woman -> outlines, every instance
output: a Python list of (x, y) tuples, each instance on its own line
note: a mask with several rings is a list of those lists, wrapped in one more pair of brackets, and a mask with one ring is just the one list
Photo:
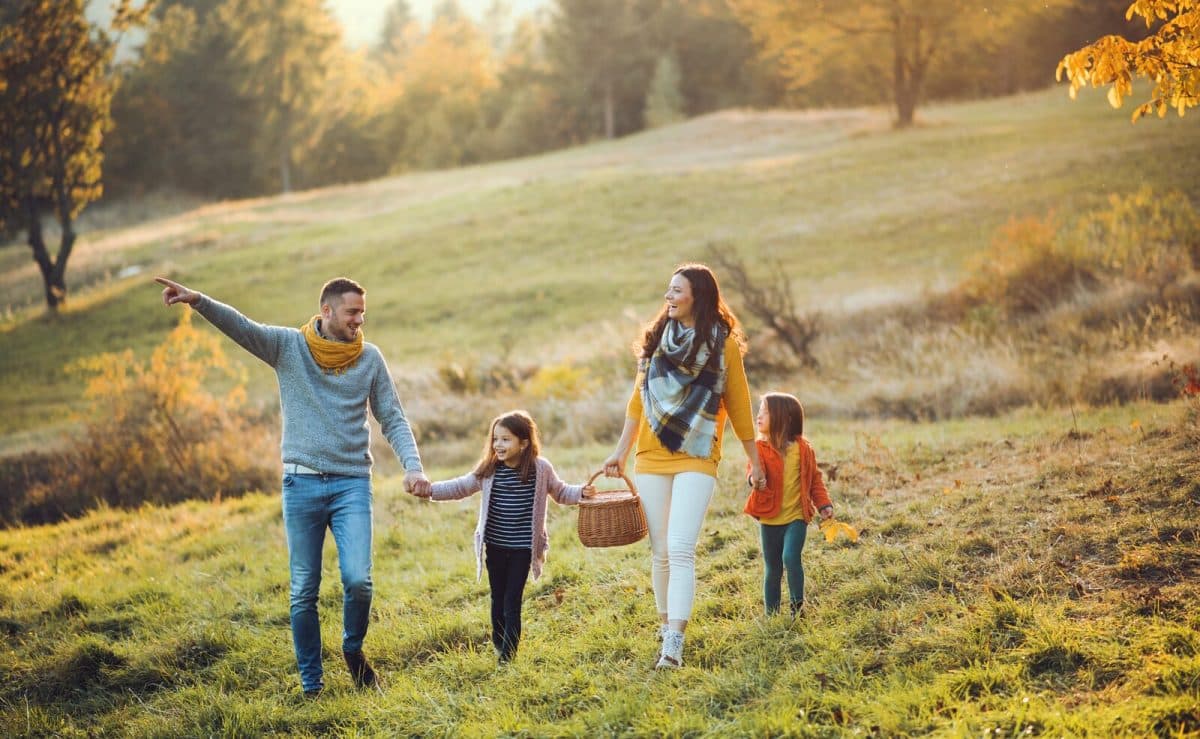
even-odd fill
[(639, 359), (638, 372), (620, 439), (603, 467), (607, 476), (622, 476), (633, 442), (638, 442), (635, 466), (636, 483), (647, 519), (652, 552), (652, 583), (660, 619), (661, 653), (656, 667), (671, 668), (681, 666), (684, 634), (694, 603), (696, 542), (715, 487), (723, 430), (728, 417), (750, 461), (752, 484), (760, 488), (766, 484), (756, 445), (754, 417), (742, 359), (746, 341), (738, 321), (722, 299), (715, 274), (705, 265), (692, 263), (678, 267), (671, 278), (663, 307), (634, 348)]

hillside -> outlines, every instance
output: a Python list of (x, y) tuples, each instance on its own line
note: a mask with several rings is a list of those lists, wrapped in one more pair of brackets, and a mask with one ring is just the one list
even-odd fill
[[(574, 535), (575, 511), (552, 506), (546, 576), (526, 589), (523, 649), (514, 664), (498, 669), (488, 643), (487, 585), (475, 582), (470, 541), (478, 500), (436, 505), (405, 496), (386, 452), (377, 470), (373, 622), (366, 647), (388, 681), (382, 694), (355, 694), (337, 656), (341, 597), (332, 542), (328, 543), (320, 602), (329, 691), (316, 703), (299, 697), (289, 632), (286, 553), (277, 490), (124, 511), (104, 507), (59, 525), (0, 528), (0, 736), (1137, 736), (1200, 736), (1200, 462), (1200, 406), (1177, 391), (1177, 363), (1200, 357), (1199, 153), (1196, 117), (1130, 123), (1095, 94), (1072, 103), (1057, 90), (1007, 99), (930, 107), (916, 130), (893, 132), (883, 111), (726, 112), (624, 139), (522, 160), (203, 208), (129, 228), (85, 234), (72, 262), (70, 308), (55, 318), (40, 311), (37, 282), (24, 248), (0, 249), (0, 379), (0, 458), (57, 449), (86, 407), (70, 361), (128, 347), (141, 359), (161, 344), (182, 310), (165, 310), (150, 276), (164, 272), (270, 323), (297, 325), (314, 312), (317, 287), (335, 273), (358, 277), (369, 289), (367, 335), (388, 357), (432, 476), (462, 474), (478, 451), (483, 420), (501, 408), (528, 407), (544, 429), (545, 452), (566, 479), (580, 482), (612, 450), (632, 375), (627, 345), (657, 305), (673, 265), (710, 254), (737, 255), (760, 282), (783, 276), (799, 311), (821, 313), (816, 366), (771, 365), (779, 341), (750, 319), (752, 392), (797, 391), (810, 414), (805, 428), (829, 474), (837, 515), (863, 533), (859, 545), (827, 544), (813, 526), (804, 552), (810, 607), (801, 621), (761, 615), (759, 533), (742, 510), (741, 452), (732, 440), (698, 550), (699, 593), (682, 671), (658, 674), (646, 542), (614, 550), (585, 550)], [(276, 428), (274, 377), (226, 341), (229, 356), (246, 368), (260, 442)]]
[[(452, 357), (465, 364), (486, 364), (510, 356), (535, 364), (602, 362), (595, 371), (626, 377), (624, 347), (655, 306), (671, 267), (713, 247), (737, 253), (764, 271), (772, 258), (790, 278), (798, 307), (828, 313), (830, 333), (855, 312), (913, 300), (959, 280), (969, 259), (988, 246), (999, 226), (1014, 217), (1076, 214), (1143, 186), (1200, 196), (1195, 117), (1131, 124), (1095, 94), (1072, 104), (1060, 89), (1006, 99), (930, 107), (916, 130), (892, 131), (882, 110), (787, 113), (726, 112), (623, 139), (532, 158), (454, 171), (409, 174), (375, 182), (258, 200), (223, 203), (127, 229), (82, 235), (68, 274), (74, 295), (65, 314), (48, 321), (39, 305), (40, 284), (24, 247), (0, 249), (0, 290), (5, 316), (0, 324), (0, 376), (11, 389), (0, 406), (0, 454), (54, 443), (80, 393), (62, 367), (82, 356), (129, 346), (144, 356), (177, 318), (160, 307), (149, 275), (163, 272), (234, 304), (257, 320), (297, 325), (314, 312), (315, 292), (325, 277), (342, 273), (362, 279), (371, 295), (367, 337), (380, 345), (403, 380), (426, 382)], [(856, 408), (853, 386), (818, 377), (822, 406)], [(267, 370), (240, 356), (250, 369), (252, 396), (270, 399), (274, 384)], [(416, 396), (437, 393), (425, 383)]]

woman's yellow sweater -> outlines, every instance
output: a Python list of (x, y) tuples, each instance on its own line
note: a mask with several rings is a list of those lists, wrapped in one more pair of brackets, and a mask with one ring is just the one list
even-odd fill
[(632, 395), (627, 406), (627, 417), (638, 420), (638, 429), (635, 471), (642, 474), (677, 474), (683, 472), (699, 472), (715, 476), (721, 456), (722, 437), (727, 418), (731, 421), (735, 433), (741, 441), (752, 441), (756, 436), (749, 389), (740, 349), (735, 338), (731, 336), (726, 339), (724, 350), (726, 374), (725, 386), (716, 418), (716, 432), (711, 455), (707, 458), (699, 458), (680, 452), (673, 452), (664, 447), (649, 425), (645, 417), (640, 391), (643, 373), (638, 373)]

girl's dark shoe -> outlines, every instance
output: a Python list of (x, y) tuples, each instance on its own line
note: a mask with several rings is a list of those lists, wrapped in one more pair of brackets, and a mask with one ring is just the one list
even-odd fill
[(793, 619), (801, 618), (804, 614), (804, 601), (795, 601), (791, 603), (791, 612)]

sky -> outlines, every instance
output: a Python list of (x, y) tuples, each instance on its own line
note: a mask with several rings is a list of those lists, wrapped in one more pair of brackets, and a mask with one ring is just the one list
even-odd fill
[[(394, 0), (326, 0), (326, 4), (343, 25), (347, 42), (353, 47), (377, 42), (385, 11)], [(525, 15), (553, 4), (554, 0), (505, 0), (512, 10), (514, 16)], [(494, 0), (459, 0), (460, 6), (475, 19), (481, 19)], [(425, 22), (429, 19), (437, 0), (409, 0), (409, 4), (415, 14)]]
[[(325, 0), (326, 5), (342, 24), (348, 45), (356, 47), (375, 43), (378, 39), (385, 11), (395, 0)], [(511, 9), (514, 17), (529, 14), (554, 4), (554, 0), (504, 0)], [(114, 0), (88, 0), (87, 16), (94, 22), (104, 22), (109, 15), (108, 9), (114, 4)], [(481, 19), (494, 0), (459, 0), (460, 6), (474, 18)], [(423, 21), (428, 21), (438, 0), (409, 0), (409, 4), (416, 16)]]

